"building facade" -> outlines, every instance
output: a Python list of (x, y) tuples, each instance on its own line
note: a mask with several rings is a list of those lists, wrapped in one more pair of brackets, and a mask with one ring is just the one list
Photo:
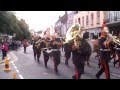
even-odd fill
[(60, 34), (58, 35), (62, 35), (61, 28), (62, 23), (61, 22), (61, 17), (59, 15), (59, 18), (55, 24), (54, 29), (55, 31), (53, 32)]
[(73, 18), (76, 13), (76, 11), (72, 11), (72, 12), (68, 14), (67, 27), (68, 30), (73, 23)]
[(105, 11), (78, 11), (78, 13), (74, 16), (73, 21), (74, 25), (75, 23), (79, 23), (81, 26), (82, 24), (82, 26), (84, 30), (84, 32), (83, 33), (87, 31), (88, 33), (89, 31), (89, 39), (95, 39), (99, 38), (100, 35), (103, 22), (103, 21), (105, 18)]
[(105, 20), (111, 34), (115, 35), (116, 37), (120, 31), (120, 11), (108, 11), (107, 10), (106, 14), (105, 18), (106, 16)]
[(65, 13), (61, 18), (61, 36), (64, 37), (66, 36), (67, 28), (68, 15), (67, 11), (65, 11)]

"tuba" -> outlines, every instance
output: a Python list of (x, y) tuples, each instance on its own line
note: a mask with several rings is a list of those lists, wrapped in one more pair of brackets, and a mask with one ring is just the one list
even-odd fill
[(80, 42), (76, 42), (76, 39), (81, 39), (82, 37), (82, 26), (79, 24), (73, 24), (68, 30), (66, 34), (66, 42), (68, 43), (72, 43), (69, 41), (73, 40), (74, 45), (78, 48), (79, 48)]

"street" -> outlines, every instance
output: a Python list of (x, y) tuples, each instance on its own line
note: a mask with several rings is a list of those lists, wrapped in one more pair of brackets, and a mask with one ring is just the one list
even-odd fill
[[(17, 77), (17, 79), (71, 79), (71, 78), (75, 71), (74, 70), (74, 66), (73, 66), (71, 58), (70, 57), (69, 64), (69, 68), (65, 66), (64, 60), (65, 60), (64, 56), (64, 52), (62, 50), (61, 53), (61, 62), (59, 66), (59, 75), (56, 75), (53, 69), (54, 68), (53, 66), (53, 62), (50, 57), (48, 64), (48, 68), (45, 68), (43, 59), (43, 55), (41, 53), (40, 62), (39, 64), (36, 60), (35, 61), (33, 55), (32, 46), (29, 46), (27, 49), (27, 54), (24, 54), (23, 52), (23, 48), (19, 49), (21, 50), (9, 52), (9, 54), (8, 54), (11, 58), (10, 65), (11, 71), (6, 72), (3, 70), (4, 66), (4, 62), (3, 64), (0, 64), (0, 79), (12, 79), (12, 75), (14, 71), (15, 72)], [(85, 72), (82, 76), (82, 79), (96, 79), (95, 75), (99, 69), (98, 68), (98, 60), (96, 60), (94, 59), (95, 53), (93, 53), (90, 59), (90, 66), (89, 68), (86, 64), (85, 68)], [(112, 61), (108, 64), (110, 65), (111, 79), (119, 79), (120, 77), (120, 71), (117, 65), (116, 66), (116, 67), (113, 66)], [(102, 79), (106, 78), (105, 77), (104, 73), (103, 73), (100, 78)]]

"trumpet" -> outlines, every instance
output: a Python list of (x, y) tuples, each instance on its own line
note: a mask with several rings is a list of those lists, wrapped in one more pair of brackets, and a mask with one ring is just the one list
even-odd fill
[(110, 38), (108, 39), (112, 39), (112, 41), (118, 45), (120, 45), (120, 40), (116, 39), (116, 36), (113, 36), (113, 35), (109, 33), (109, 31), (108, 27), (104, 27), (103, 31), (105, 31), (106, 32), (108, 37)]

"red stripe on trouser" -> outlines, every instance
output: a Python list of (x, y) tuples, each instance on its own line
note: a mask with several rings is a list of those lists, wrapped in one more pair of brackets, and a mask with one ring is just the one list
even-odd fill
[(109, 76), (108, 68), (105, 62), (105, 60), (100, 61), (102, 62), (105, 72), (106, 79), (109, 79), (109, 77), (108, 74)]
[(79, 73), (78, 70), (75, 64), (75, 78), (78, 79), (79, 79), (79, 75), (78, 77)]

